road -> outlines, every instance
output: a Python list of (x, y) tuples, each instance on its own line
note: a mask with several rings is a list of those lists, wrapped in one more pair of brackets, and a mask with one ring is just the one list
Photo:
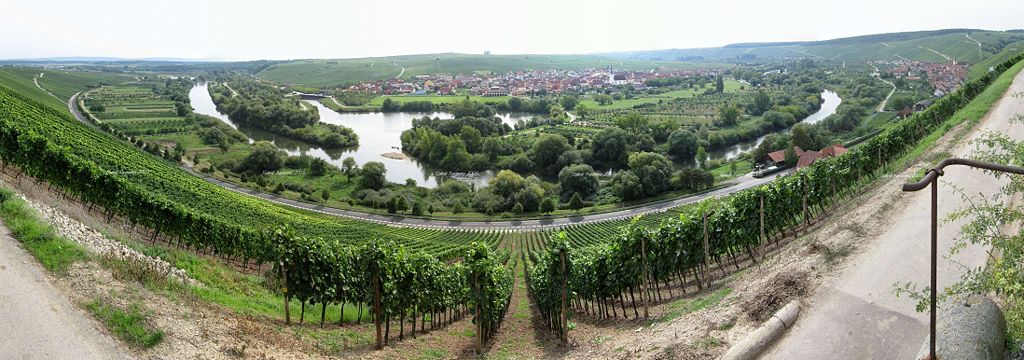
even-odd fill
[[(242, 187), (201, 174), (181, 164), (182, 169), (206, 181), (230, 190), (260, 198), (283, 205), (330, 215), (374, 222), (393, 226), (438, 229), (511, 230), (534, 230), (558, 228), (566, 225), (583, 224), (628, 218), (644, 214), (662, 212), (674, 207), (699, 201), (709, 197), (722, 196), (771, 181), (773, 177), (754, 178), (750, 173), (735, 179), (733, 185), (706, 193), (653, 203), (633, 208), (611, 212), (570, 217), (504, 221), (469, 221), (411, 218), (395, 215), (371, 214), (348, 210), (339, 209), (301, 202)], [(68, 100), (68, 108), (77, 120), (93, 128), (98, 129), (74, 105), (81, 93), (77, 93)]]
[[(896, 87), (894, 83), (881, 78), (881, 76), (876, 76), (875, 78), (893, 87), (892, 88), (886, 97), (880, 104), (876, 111), (877, 112), (884, 112), (885, 107), (887, 103), (896, 90)], [(879, 71), (877, 67), (875, 67), (875, 72), (878, 73)]]
[(104, 334), (83, 310), (79, 309), (53, 286), (45, 275), (42, 266), (19, 245), (18, 241), (11, 237), (6, 227), (0, 227), (0, 290), (0, 335), (0, 359), (126, 359), (130, 358), (118, 346), (117, 341)]
[[(907, 195), (905, 211), (892, 214), (893, 219), (876, 239), (864, 239), (869, 248), (853, 257), (833, 281), (826, 281), (805, 304), (808, 304), (797, 323), (763, 358), (768, 359), (912, 359), (928, 336), (928, 314), (915, 312), (915, 301), (906, 297), (898, 298), (893, 294), (894, 283), (912, 281), (921, 286), (928, 285), (929, 275), (930, 191), (924, 190)], [(1007, 181), (998, 181), (981, 171), (959, 166), (947, 168), (940, 180), (938, 213), (941, 220), (953, 211), (963, 208), (966, 204), (950, 184), (956, 184), (972, 195), (996, 193)], [(1024, 71), (1016, 76), (1007, 93), (983, 120), (971, 138), (976, 138), (985, 131), (1001, 132), (1017, 139), (1024, 138), (1024, 125), (1010, 123), (1016, 114), (1024, 113), (1024, 98), (1012, 96), (1024, 90)], [(945, 257), (965, 220), (941, 224), (938, 233), (939, 249), (939, 288), (949, 285), (962, 276), (964, 270)], [(986, 248), (971, 245), (952, 258), (970, 268), (982, 267), (987, 261)], [(951, 152), (955, 156), (968, 156), (973, 145), (965, 143)]]

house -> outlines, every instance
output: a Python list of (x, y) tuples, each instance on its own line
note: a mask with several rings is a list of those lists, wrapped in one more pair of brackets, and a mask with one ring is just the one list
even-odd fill
[[(776, 165), (781, 165), (785, 163), (785, 154), (786, 150), (784, 149), (769, 153), (768, 156), (772, 162)], [(799, 146), (794, 146), (794, 150), (797, 156), (801, 156), (804, 152)]]
[[(798, 146), (794, 146), (793, 149), (798, 159), (796, 167), (801, 168), (807, 167), (811, 165), (815, 162), (820, 159), (838, 156), (848, 151), (848, 149), (839, 144), (835, 144), (816, 151), (804, 151)], [(778, 150), (768, 154), (768, 156), (773, 163), (778, 166), (785, 164), (785, 154), (786, 150)]]
[(810, 166), (815, 162), (820, 159), (838, 156), (848, 151), (848, 149), (839, 144), (835, 144), (816, 151), (805, 151), (799, 154), (799, 159), (796, 166), (798, 169)]
[(913, 109), (915, 111), (922, 111), (924, 110), (932, 104), (932, 100), (923, 100), (914, 104)]

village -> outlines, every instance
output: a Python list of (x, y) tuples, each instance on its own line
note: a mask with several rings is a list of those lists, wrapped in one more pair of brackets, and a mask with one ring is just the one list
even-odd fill
[(932, 96), (941, 97), (958, 89), (962, 86), (967, 76), (968, 66), (954, 61), (937, 63), (903, 60), (892, 61), (886, 60), (876, 60), (871, 64), (885, 68), (880, 75), (886, 78), (902, 79), (906, 81), (925, 81), (933, 88)]
[(349, 86), (346, 91), (360, 92), (384, 95), (456, 95), (458, 88), (471, 95), (490, 97), (497, 96), (521, 96), (570, 92), (590, 92), (616, 86), (632, 86), (634, 90), (643, 90), (647, 88), (646, 81), (661, 78), (684, 78), (698, 76), (714, 76), (721, 72), (721, 69), (706, 69), (676, 70), (659, 68), (643, 71), (618, 71), (611, 67), (576, 70), (553, 69), (547, 70), (523, 70), (499, 74), (447, 74), (417, 75), (407, 79), (397, 78), (367, 82), (362, 82)]

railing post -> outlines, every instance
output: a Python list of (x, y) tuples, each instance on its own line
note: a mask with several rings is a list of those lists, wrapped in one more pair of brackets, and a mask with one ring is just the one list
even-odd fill
[(902, 190), (906, 192), (918, 191), (931, 185), (931, 199), (930, 268), (930, 289), (929, 308), (930, 312), (929, 337), (929, 359), (936, 360), (936, 319), (937, 297), (937, 235), (938, 219), (937, 212), (938, 190), (938, 177), (943, 175), (943, 168), (952, 165), (962, 165), (992, 171), (1024, 175), (1024, 168), (1013, 166), (990, 163), (973, 160), (953, 158), (940, 161), (934, 168), (928, 170), (923, 178), (915, 183), (903, 184)]

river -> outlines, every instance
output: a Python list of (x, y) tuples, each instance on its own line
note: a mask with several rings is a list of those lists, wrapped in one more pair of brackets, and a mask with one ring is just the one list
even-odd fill
[[(434, 188), (446, 177), (475, 183), (479, 187), (494, 175), (493, 171), (453, 174), (435, 169), (412, 158), (399, 159), (385, 158), (384, 153), (401, 152), (400, 136), (403, 131), (412, 127), (412, 120), (426, 116), (450, 119), (453, 114), (442, 112), (337, 113), (316, 101), (304, 100), (307, 104), (316, 108), (320, 116), (320, 121), (352, 128), (359, 137), (359, 146), (345, 149), (327, 149), (283, 137), (269, 132), (234, 123), (226, 114), (220, 113), (213, 102), (205, 82), (190, 89), (189, 97), (195, 113), (216, 117), (247, 135), (250, 141), (270, 141), (290, 155), (308, 155), (323, 159), (340, 168), (345, 157), (353, 157), (360, 166), (370, 161), (382, 162), (387, 169), (386, 177), (389, 182), (402, 183), (411, 178), (420, 186)], [(708, 153), (711, 160), (729, 160), (753, 149), (761, 143), (766, 136), (762, 136), (754, 140), (743, 142)], [(841, 100), (835, 92), (824, 90), (821, 95), (824, 100), (820, 109), (801, 121), (813, 124), (836, 112)], [(502, 121), (512, 128), (519, 119), (528, 120), (532, 114), (498, 114)], [(693, 166), (693, 164), (677, 164), (683, 166)]]
[[(842, 100), (837, 93), (825, 89), (821, 94), (823, 101), (819, 110), (803, 119), (801, 123), (813, 124), (821, 121), (831, 115), (835, 113)], [(742, 153), (751, 151), (763, 142), (767, 135), (763, 135), (754, 140), (738, 143), (724, 148), (709, 152), (709, 159), (722, 161), (732, 159), (741, 155)]]
[[(223, 121), (247, 135), (251, 141), (270, 141), (290, 155), (304, 154), (323, 159), (340, 168), (345, 157), (353, 157), (360, 166), (370, 161), (377, 161), (383, 163), (387, 169), (386, 177), (389, 182), (405, 183), (406, 179), (414, 179), (420, 187), (435, 188), (443, 178), (452, 178), (474, 183), (478, 186), (484, 185), (493, 175), (492, 171), (453, 174), (437, 170), (412, 158), (400, 159), (385, 158), (383, 154), (393, 152), (401, 153), (401, 133), (412, 127), (412, 120), (426, 116), (447, 119), (453, 118), (452, 114), (444, 112), (404, 112), (338, 113), (315, 101), (304, 100), (306, 104), (316, 108), (320, 116), (320, 121), (352, 128), (359, 137), (359, 146), (341, 149), (327, 149), (305, 143), (292, 140), (269, 132), (234, 123), (228, 116), (217, 111), (210, 95), (206, 84), (202, 83), (192, 88), (189, 95), (195, 113), (213, 116)], [(507, 113), (496, 115), (512, 128), (519, 119), (526, 120), (533, 116), (529, 114)]]

